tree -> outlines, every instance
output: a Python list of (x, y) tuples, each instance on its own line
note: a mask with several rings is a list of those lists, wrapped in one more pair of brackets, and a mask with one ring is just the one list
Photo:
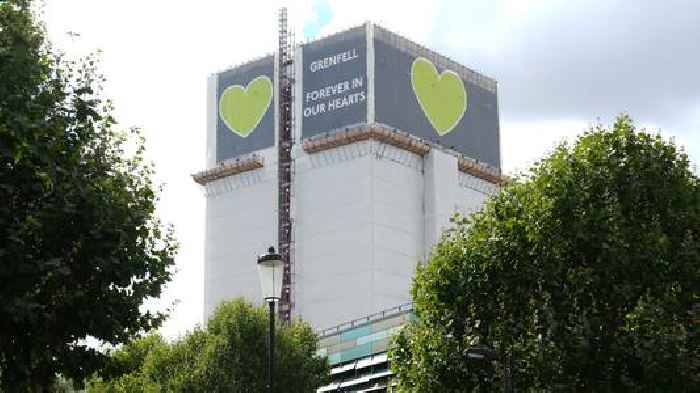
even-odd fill
[[(197, 329), (169, 345), (158, 336), (147, 336), (124, 346), (112, 354), (112, 368), (117, 371), (115, 378), (94, 378), (89, 384), (89, 391), (95, 393), (167, 392), (198, 393), (223, 393), (266, 392), (268, 313), (265, 307), (254, 307), (240, 299), (222, 303), (209, 320), (206, 329)], [(277, 324), (275, 346), (275, 392), (302, 393), (312, 392), (329, 380), (329, 367), (326, 359), (316, 356), (318, 338), (309, 325), (300, 321), (295, 321), (289, 326)]]
[[(398, 335), (395, 348), (391, 353), (392, 365), (402, 392), (436, 392), (499, 391), (503, 386), (506, 364), (512, 363), (512, 379), (517, 391), (648, 392), (657, 391), (680, 392), (700, 391), (697, 363), (698, 338), (689, 311), (700, 299), (700, 187), (685, 154), (660, 137), (636, 131), (630, 117), (620, 116), (609, 130), (599, 126), (582, 135), (573, 146), (563, 144), (533, 167), (530, 173), (512, 181), (478, 213), (470, 218), (457, 218), (455, 227), (444, 235), (426, 264), (419, 267), (411, 289), (418, 321)], [(496, 351), (499, 361), (474, 360), (467, 356), (480, 348)]]
[[(7, 391), (48, 391), (58, 373), (78, 381), (101, 366), (104, 356), (81, 342), (87, 335), (114, 344), (127, 341), (140, 331), (158, 327), (165, 315), (139, 311), (145, 299), (159, 296), (163, 287), (170, 279), (176, 245), (171, 230), (163, 231), (155, 215), (156, 190), (151, 181), (153, 167), (144, 161), (143, 140), (117, 130), (110, 103), (100, 97), (102, 77), (97, 73), (96, 57), (92, 56), (80, 61), (67, 61), (51, 52), (43, 29), (32, 16), (30, 0), (0, 1), (0, 168), (0, 389)], [(127, 145), (136, 147), (134, 155), (123, 153)]]

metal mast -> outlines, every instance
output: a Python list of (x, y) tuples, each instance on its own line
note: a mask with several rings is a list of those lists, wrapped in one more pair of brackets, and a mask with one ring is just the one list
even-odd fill
[(280, 319), (285, 323), (289, 323), (294, 305), (293, 288), (294, 268), (293, 221), (291, 215), (292, 182), (293, 174), (293, 162), (291, 153), (293, 142), (293, 112), (294, 40), (287, 27), (287, 8), (281, 8), (279, 12), (278, 26), (279, 32), (278, 65), (278, 111), (279, 117), (278, 132), (278, 246), (283, 264), (283, 284), (279, 310)]

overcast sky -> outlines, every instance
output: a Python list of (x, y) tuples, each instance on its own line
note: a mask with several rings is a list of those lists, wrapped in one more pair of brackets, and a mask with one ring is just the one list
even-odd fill
[(608, 125), (617, 113), (628, 112), (640, 125), (674, 138), (697, 163), (700, 149), (700, 1), (687, 0), (585, 1), (466, 1), (462, 0), (419, 2), (377, 0), (267, 1), (154, 1), (48, 0), (43, 14), (54, 47), (74, 57), (100, 48), (103, 52), (102, 70), (108, 79), (105, 94), (114, 100), (122, 127), (141, 126), (147, 138), (148, 156), (156, 163), (157, 181), (165, 183), (158, 210), (162, 220), (174, 224), (181, 247), (177, 260), (178, 272), (158, 306), (162, 307), (177, 300), (173, 315), (161, 330), (172, 338), (201, 323), (203, 292), (203, 259), (204, 197), (189, 175), (205, 168), (205, 99), (207, 75), (244, 61), (272, 52), (276, 46), (277, 7), (287, 5), (298, 39), (324, 35), (371, 20), (492, 77), (499, 81), (503, 166), (507, 173), (523, 170), (563, 139), (570, 139), (598, 121)]

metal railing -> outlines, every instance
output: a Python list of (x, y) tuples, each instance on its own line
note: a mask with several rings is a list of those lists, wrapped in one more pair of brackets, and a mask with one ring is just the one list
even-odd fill
[(367, 316), (342, 323), (333, 327), (322, 329), (316, 332), (321, 338), (341, 333), (342, 332), (371, 322), (378, 321), (394, 316), (410, 312), (414, 310), (414, 306), (413, 302), (408, 302)]

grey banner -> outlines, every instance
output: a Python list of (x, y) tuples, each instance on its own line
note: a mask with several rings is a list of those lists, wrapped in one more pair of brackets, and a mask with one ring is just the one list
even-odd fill
[(346, 126), (366, 122), (367, 110), (367, 82), (366, 33), (364, 27), (358, 27), (303, 46), (303, 94), (298, 98), (302, 106), (302, 139)]
[(274, 56), (269, 56), (223, 72), (218, 75), (217, 94), (217, 110), (216, 157), (217, 162), (269, 147), (274, 146), (274, 89)]
[[(381, 40), (375, 38), (375, 116), (376, 122), (385, 124), (460, 152), (469, 157), (500, 168), (499, 126), (497, 94), (469, 81), (462, 79), (466, 96), (466, 109), (461, 112), (461, 117), (450, 112), (441, 136), (428, 118), (427, 112), (435, 113), (441, 110), (439, 97), (444, 97), (431, 91), (423, 95), (423, 100), (431, 100), (436, 103), (432, 108), (426, 109), (429, 105), (420, 105), (418, 97), (419, 93), (412, 84), (412, 67), (417, 56), (413, 55), (406, 50), (401, 50)], [(435, 65), (438, 73), (445, 71), (444, 67)], [(436, 114), (434, 118), (444, 121), (445, 116), (440, 117)], [(435, 84), (436, 79), (429, 82)]]

